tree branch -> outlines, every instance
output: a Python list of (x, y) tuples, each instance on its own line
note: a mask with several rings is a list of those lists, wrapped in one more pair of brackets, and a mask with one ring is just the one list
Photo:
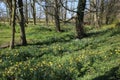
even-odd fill
[(72, 10), (64, 6), (64, 5), (61, 0), (60, 1), (60, 3), (62, 6), (63, 7), (67, 10), (71, 12), (77, 13), (77, 11)]

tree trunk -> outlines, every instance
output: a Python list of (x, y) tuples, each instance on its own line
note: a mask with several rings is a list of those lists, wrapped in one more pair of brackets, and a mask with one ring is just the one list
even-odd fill
[(59, 13), (59, 5), (58, 0), (55, 0), (55, 15), (54, 13), (55, 20), (56, 30), (59, 32), (61, 32), (60, 26)]
[(46, 26), (48, 26), (48, 2), (49, 1), (45, 0), (45, 9), (46, 7), (45, 14), (45, 18)]
[(30, 0), (31, 5), (32, 9), (33, 22), (34, 25), (36, 25), (36, 11), (35, 4), (35, 0), (33, 0), (33, 2)]
[(9, 23), (11, 26), (12, 22), (12, 0), (6, 0), (7, 3), (9, 8)]
[(36, 8), (35, 4), (35, 0), (33, 0), (33, 13), (34, 25), (36, 25), (36, 9), (35, 6)]
[(100, 28), (100, 20), (101, 18), (99, 17), (103, 15), (104, 14), (100, 15), (100, 9), (101, 11), (100, 7), (101, 9), (100, 3), (101, 5), (101, 1), (99, 0), (91, 0), (90, 3), (90, 10), (94, 12), (91, 13), (91, 24), (94, 26), (98, 28), (99, 26)]
[(19, 9), (20, 15), (20, 24), (21, 36), (21, 45), (27, 45), (26, 37), (25, 32), (25, 21), (23, 13), (23, 1), (22, 0), (18, 0)]
[(86, 3), (86, 0), (79, 0), (78, 4), (77, 13), (76, 22), (76, 26), (77, 38), (81, 39), (82, 38), (85, 36), (84, 27), (83, 28), (84, 16), (84, 11)]
[(105, 3), (104, 5), (104, 0), (101, 0), (100, 7), (100, 16), (99, 14), (100, 20), (100, 25), (99, 23), (100, 26), (104, 24), (104, 19), (103, 19), (105, 15), (104, 16), (104, 11), (105, 11), (104, 7)]
[(26, 1), (25, 12), (26, 22), (28, 25), (28, 5), (27, 0)]
[(10, 18), (9, 21), (11, 26), (12, 22), (12, 0), (10, 2), (10, 8), (9, 15), (10, 13)]
[(45, 18), (45, 22), (46, 26), (50, 26), (48, 24), (48, 15), (46, 11), (45, 14), (46, 15)]
[(15, 36), (15, 27), (16, 21), (15, 23), (16, 19), (15, 17), (16, 15), (16, 0), (14, 0), (14, 5), (12, 9), (12, 36), (10, 45), (10, 49), (13, 49), (14, 48)]
[[(67, 16), (67, 10), (65, 8), (64, 15), (64, 22), (66, 20)], [(67, 7), (68, 1), (66, 0), (65, 3), (65, 7)]]

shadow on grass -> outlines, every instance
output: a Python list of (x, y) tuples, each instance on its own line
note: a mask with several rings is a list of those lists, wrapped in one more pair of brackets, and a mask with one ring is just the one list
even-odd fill
[(63, 36), (58, 38), (52, 37), (48, 40), (43, 41), (39, 41), (35, 43), (31, 44), (27, 44), (30, 45), (45, 45), (43, 44), (48, 45), (58, 42), (68, 42), (75, 38), (74, 35), (68, 35), (70, 34)]
[(97, 36), (101, 36), (105, 34), (110, 32), (111, 31), (113, 30), (111, 29), (106, 29), (108, 30), (103, 30), (95, 32), (87, 33), (87, 36), (90, 37)]
[(108, 29), (95, 32), (87, 33), (87, 37), (94, 37), (95, 35), (95, 37), (99, 36), (103, 36), (105, 34), (109, 34), (109, 36), (113, 36), (120, 33), (120, 30), (116, 28), (110, 28)]
[[(43, 44), (49, 45), (53, 43), (60, 42), (67, 42), (71, 41), (71, 40), (76, 38), (75, 35), (73, 35), (69, 34), (58, 38), (56, 38), (54, 36), (49, 39), (50, 40), (38, 41), (34, 43), (30, 44), (27, 45), (45, 45)], [(108, 30), (104, 30), (95, 32), (87, 33), (85, 37), (83, 38), (90, 37), (94, 37), (101, 36), (110, 32), (111, 31), (113, 30), (111, 29), (106, 29)], [(68, 38), (70, 39), (66, 39), (66, 37)]]
[(113, 68), (109, 71), (105, 73), (105, 75), (100, 76), (93, 79), (94, 80), (120, 80), (120, 65), (118, 66), (117, 66)]

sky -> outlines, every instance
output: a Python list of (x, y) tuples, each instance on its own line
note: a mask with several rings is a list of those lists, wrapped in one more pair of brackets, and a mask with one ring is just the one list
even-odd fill
[(0, 3), (0, 17), (4, 15), (2, 14), (6, 15), (6, 8), (4, 3)]

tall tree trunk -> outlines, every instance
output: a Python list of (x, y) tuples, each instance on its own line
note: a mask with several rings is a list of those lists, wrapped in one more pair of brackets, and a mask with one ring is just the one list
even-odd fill
[(28, 5), (27, 0), (26, 1), (25, 12), (26, 22), (28, 25)]
[[(64, 22), (66, 20), (67, 16), (67, 10), (65, 8), (64, 15)], [(67, 7), (68, 1), (66, 0), (65, 3), (65, 7)]]
[(45, 18), (46, 26), (48, 26), (48, 2), (49, 1), (45, 0), (45, 9), (46, 7), (45, 14)]
[(36, 8), (35, 1), (35, 0), (33, 0), (33, 13), (34, 25), (36, 25), (36, 9), (35, 6)]
[(93, 0), (93, 2), (92, 2), (94, 6), (93, 9), (94, 10), (96, 11), (93, 13), (93, 14), (94, 19), (93, 17), (94, 25), (97, 29), (99, 26), (99, 15), (98, 8), (99, 10), (98, 6), (99, 8), (98, 4), (100, 3), (96, 2), (99, 0)]
[(12, 22), (12, 0), (6, 0), (7, 3), (9, 8), (9, 23), (11, 26)]
[(15, 27), (16, 21), (15, 23), (16, 19), (15, 17), (16, 15), (16, 0), (14, 0), (14, 5), (12, 9), (12, 36), (10, 45), (10, 49), (13, 49), (14, 48), (15, 36)]
[(30, 0), (31, 5), (32, 9), (33, 22), (34, 25), (36, 25), (36, 9), (35, 6), (36, 8), (35, 4), (35, 0), (32, 1)]
[(84, 27), (83, 28), (84, 17), (84, 13), (86, 2), (86, 0), (79, 0), (78, 4), (77, 13), (76, 22), (76, 26), (77, 38), (81, 39), (82, 38), (85, 36)]
[(105, 11), (104, 6), (104, 0), (101, 0), (100, 9), (100, 13), (99, 18), (100, 16), (100, 25), (99, 23), (100, 26), (104, 24), (103, 16), (104, 17), (105, 16), (104, 13), (104, 9)]
[(10, 8), (9, 15), (10, 13), (10, 18), (9, 21), (11, 26), (12, 22), (12, 0), (10, 2)]
[(27, 45), (26, 37), (25, 30), (25, 21), (23, 13), (23, 1), (22, 0), (18, 0), (19, 9), (20, 15), (20, 24), (21, 36), (21, 45)]
[(55, 20), (56, 30), (59, 32), (61, 32), (60, 26), (59, 13), (59, 5), (58, 0), (55, 0), (55, 15), (54, 13)]
[(99, 15), (100, 17), (98, 10), (99, 12), (100, 5), (99, 7), (100, 3), (99, 2), (101, 1), (98, 0), (91, 0), (90, 3), (90, 7), (91, 11), (93, 11), (95, 12), (92, 12), (91, 17), (91, 24), (96, 27), (97, 27), (101, 26), (100, 25), (99, 26), (100, 22), (99, 18), (100, 20)]

